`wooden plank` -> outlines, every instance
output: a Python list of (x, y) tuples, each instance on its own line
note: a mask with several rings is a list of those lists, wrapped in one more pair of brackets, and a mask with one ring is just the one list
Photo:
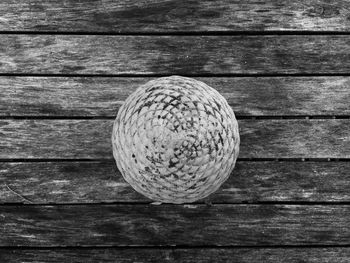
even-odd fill
[(96, 35), (31, 35), (3, 34), (0, 39), (0, 73), (13, 74), (153, 74), (186, 74), (284, 74), (305, 73), (309, 74), (350, 73), (350, 38), (346, 35), (299, 35), (241, 36), (128, 36)]
[[(73, 77), (3, 77), (0, 80), (0, 116), (116, 116), (118, 109), (125, 99), (139, 86), (153, 78)], [(305, 115), (336, 115), (341, 116), (350, 115), (349, 103), (350, 99), (350, 77), (239, 77), (235, 78), (219, 77), (212, 78), (197, 78), (218, 90), (227, 100), (234, 110), (237, 116), (273, 116), (288, 115), (292, 116)]]
[(350, 249), (346, 247), (338, 248), (259, 248), (244, 248), (224, 249), (220, 248), (192, 249), (143, 249), (137, 248), (133, 249), (129, 248), (107, 248), (100, 249), (96, 248), (88, 249), (80, 249), (82, 248), (52, 250), (48, 249), (38, 249), (32, 250), (28, 249), (12, 250), (1, 250), (0, 257), (1, 262), (5, 262), (9, 263), (16, 262), (49, 262), (53, 263), (70, 262), (92, 263), (99, 262), (182, 262), (194, 262), (198, 263), (211, 262), (259, 263), (264, 262), (278, 263), (282, 262), (295, 263), (305, 262), (314, 263), (348, 263), (350, 259)]
[[(142, 202), (147, 203), (152, 202), (136, 192), (125, 182), (113, 161), (103, 162), (47, 162), (23, 163), (19, 162), (9, 163), (0, 163), (0, 185), (4, 186), (0, 190), (0, 203), (26, 203), (30, 202), (38, 204), (51, 203), (78, 203), (121, 202)], [(217, 192), (206, 199), (213, 203), (228, 203), (277, 201), (330, 202), (350, 202), (350, 162), (275, 162), (271, 161), (261, 162), (255, 162), (239, 161), (230, 177)]]
[(201, 205), (83, 205), (66, 206), (2, 206), (0, 212), (0, 224), (3, 228), (0, 238), (0, 246), (96, 246), (100, 245), (109, 246), (171, 246), (175, 245), (208, 246), (238, 246), (251, 245), (256, 246), (279, 245), (349, 245), (350, 237), (350, 206), (346, 205), (327, 206), (315, 205), (218, 205), (211, 206)]
[[(113, 120), (8, 120), (0, 120), (0, 158), (66, 158), (70, 159), (79, 158), (112, 158), (111, 136)], [(336, 119), (314, 120), (297, 119), (295, 120), (239, 120), (241, 141), (239, 158), (350, 158), (350, 119)]]
[(0, 31), (17, 31), (90, 32), (171, 32), (182, 31), (186, 32), (209, 31), (269, 31), (274, 30), (349, 31), (350, 25), (348, 12), (350, 5), (348, 1), (340, 0), (330, 2), (325, 0), (312, 0), (307, 2), (298, 0), (290, 1), (285, 0), (279, 1), (233, 1), (225, 0), (215, 1), (203, 0), (182, 1), (174, 0), (166, 1), (162, 0), (140, 1), (87, 0), (83, 2), (71, 0), (66, 1), (38, 0), (3, 0), (0, 4)]

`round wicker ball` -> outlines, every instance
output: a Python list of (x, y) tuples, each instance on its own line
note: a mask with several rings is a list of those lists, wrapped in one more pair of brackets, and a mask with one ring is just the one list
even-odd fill
[(128, 97), (120, 109), (114, 123), (112, 136), (113, 152), (117, 165), (126, 181), (137, 191), (149, 198), (159, 202), (172, 203), (189, 203), (206, 197), (218, 189), (229, 176), (234, 167), (238, 155), (240, 142), (238, 126), (234, 113), (224, 98), (215, 90), (202, 82), (189, 78), (177, 76), (161, 78), (151, 81), (140, 87)]

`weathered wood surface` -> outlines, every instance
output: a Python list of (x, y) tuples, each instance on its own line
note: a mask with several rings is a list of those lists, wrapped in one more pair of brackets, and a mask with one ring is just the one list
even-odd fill
[(350, 206), (346, 205), (328, 206), (315, 205), (311, 206), (305, 205), (216, 205), (212, 206), (202, 205), (91, 205), (64, 206), (2, 206), (0, 212), (0, 224), (2, 228), (2, 233), (0, 237), (0, 246), (95, 246), (99, 245), (110, 246), (123, 246), (132, 245), (136, 246), (185, 245), (197, 246), (204, 245), (209, 246), (280, 245), (349, 245), (350, 237)]
[(84, 249), (80, 248), (72, 249), (57, 249), (53, 250), (47, 249), (38, 249), (32, 250), (28, 249), (14, 250), (1, 250), (0, 257), (0, 261), (9, 263), (26, 262), (47, 262), (56, 263), (69, 262), (84, 263), (107, 262), (171, 262), (202, 263), (206, 262), (210, 263), (215, 262), (254, 263), (260, 263), (264, 262), (277, 263), (283, 262), (294, 263), (348, 263), (350, 260), (350, 248), (345, 247), (341, 248), (258, 248), (241, 248), (225, 249), (221, 248), (191, 249), (140, 249), (106, 248)]
[[(142, 202), (147, 203), (152, 202), (136, 192), (124, 181), (113, 160), (101, 162), (47, 162), (23, 163), (19, 162), (9, 163), (0, 163), (0, 203), (26, 203), (30, 202), (38, 204), (53, 203), (88, 203), (111, 202)], [(217, 203), (260, 202), (269, 201), (277, 202), (281, 201), (330, 202), (350, 202), (350, 162), (279, 162), (269, 161), (259, 162), (239, 161), (230, 177), (216, 193), (207, 198), (208, 202)]]
[[(0, 158), (67, 158), (71, 159), (78, 158), (112, 158), (111, 139), (113, 120), (8, 120), (0, 120)], [(239, 124), (241, 137), (240, 158), (350, 158), (350, 119), (336, 119), (314, 120), (296, 119), (298, 120), (240, 120)]]
[(302, 35), (238, 36), (128, 36), (94, 35), (31, 35), (3, 34), (0, 39), (0, 73), (15, 74), (99, 74), (186, 74), (263, 74), (306, 73), (310, 74), (339, 73), (350, 73), (350, 38), (346, 35)]
[[(102, 116), (115, 117), (120, 106), (123, 102), (135, 89), (153, 78), (87, 77), (8, 77), (2, 76), (0, 80), (0, 116)], [(227, 100), (234, 110), (237, 116), (280, 116), (287, 115), (291, 116), (306, 115), (334, 115), (341, 116), (350, 115), (350, 77), (238, 77), (234, 78), (214, 77), (212, 78), (195, 78), (206, 83), (219, 91)]]
[[(240, 158), (267, 158), (263, 160), (240, 160), (233, 174), (217, 193), (207, 199), (215, 205), (149, 205), (149, 200), (137, 193), (123, 180), (112, 159), (110, 138), (112, 121), (98, 117), (114, 117), (121, 103), (138, 86), (154, 76), (171, 75), (208, 76), (201, 79), (218, 90), (226, 97), (238, 116), (350, 116), (349, 77), (276, 77), (284, 74), (345, 75), (350, 73), (350, 37), (345, 34), (322, 34), (322, 32), (350, 32), (350, 2), (342, 0), (280, 1), (190, 1), (168, 0), (135, 1), (89, 0), (84, 1), (22, 0), (3, 0), (0, 4), (0, 100), (0, 135), (0, 262), (60, 262), (64, 261), (87, 262), (179, 261), (196, 262), (348, 262), (350, 258), (350, 189), (350, 162), (343, 160), (335, 162), (266, 161), (270, 158), (350, 158), (350, 119), (239, 120), (242, 144)], [(170, 249), (157, 246), (225, 246), (221, 248)], [(276, 248), (234, 248), (229, 246), (280, 246)], [(32, 120), (13, 120), (10, 116), (32, 116)], [(300, 205), (285, 205), (277, 202), (307, 202)], [(124, 246), (156, 246), (152, 248), (124, 248)], [(313, 246), (345, 246), (333, 248), (296, 247)], [(317, 35), (298, 34), (311, 31), (321, 33)], [(93, 120), (79, 120), (79, 117), (97, 117)], [(46, 116), (64, 119), (39, 119)], [(256, 204), (233, 204), (250, 201)], [(270, 31), (274, 34), (253, 34)], [(33, 205), (14, 205), (29, 202)], [(299, 33), (283, 34), (287, 31)]]
[(200, 0), (183, 1), (177, 0), (163, 1), (165, 0), (137, 1), (125, 0), (121, 1), (105, 0), (70, 1), (36, 0), (2, 0), (0, 4), (0, 31), (42, 31), (65, 32), (155, 32), (172, 32), (183, 31), (187, 32), (226, 31), (261, 31), (282, 30), (341, 31), (350, 31), (349, 2), (344, 0), (329, 1), (323, 0), (302, 1), (298, 0), (290, 1), (286, 0), (278, 1), (236, 1), (222, 0), (218, 1)]

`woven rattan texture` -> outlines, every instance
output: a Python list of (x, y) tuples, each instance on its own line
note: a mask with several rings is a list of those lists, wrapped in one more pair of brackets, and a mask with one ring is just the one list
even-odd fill
[(119, 111), (114, 124), (112, 137), (113, 153), (118, 167), (125, 179), (135, 190), (156, 201), (171, 203), (182, 203), (193, 202), (209, 195), (218, 189), (223, 182), (227, 179), (234, 167), (239, 150), (239, 136), (238, 125), (234, 113), (223, 96), (215, 90), (202, 82), (189, 78), (177, 76), (172, 76), (153, 80), (140, 87), (131, 95), (127, 99)]

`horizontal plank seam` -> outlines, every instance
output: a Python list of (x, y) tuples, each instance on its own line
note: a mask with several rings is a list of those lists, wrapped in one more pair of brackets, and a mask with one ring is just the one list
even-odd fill
[[(346, 77), (350, 76), (350, 72), (346, 73), (204, 73), (184, 74), (180, 74), (183, 76), (204, 78), (208, 77), (213, 78), (248, 78), (274, 78), (297, 77)], [(79, 74), (75, 73), (71, 74), (58, 73), (0, 73), (0, 77), (16, 77), (18, 78), (23, 77), (50, 78), (48, 77), (59, 78), (119, 78), (125, 79), (132, 78), (145, 78), (160, 77), (169, 76), (169, 74), (159, 73), (132, 73), (110, 74)]]
[(350, 160), (350, 158), (314, 158), (310, 157), (312, 158), (238, 158), (238, 160), (236, 161), (243, 162), (256, 162), (267, 161), (286, 162), (349, 162)]
[[(115, 163), (113, 158), (104, 158), (100, 159), (88, 158), (75, 158), (70, 159), (66, 158), (7, 158), (0, 158), (0, 163), (3, 162), (7, 163), (14, 162), (18, 163), (19, 162), (24, 162), (28, 163), (35, 162), (111, 162)], [(275, 162), (350, 162), (350, 158), (238, 158), (236, 162), (264, 162), (268, 161)]]
[[(345, 77), (350, 76), (350, 72), (345, 72), (329, 73), (325, 72), (321, 73), (281, 73), (272, 72), (268, 73), (203, 73), (185, 74), (181, 74), (181, 76), (190, 77), (203, 77), (201, 78), (209, 77), (216, 78), (225, 77), (229, 78), (242, 77), (252, 78), (259, 77), (333, 77), (331, 76), (339, 77)], [(0, 72), (0, 77), (73, 77), (90, 77), (97, 78), (99, 77), (104, 78), (108, 77), (109, 78), (142, 78), (147, 77), (154, 78), (167, 76), (172, 75), (180, 75), (176, 72), (172, 73), (131, 73), (109, 74), (91, 74), (93, 73), (85, 74), (80, 74), (72, 73), (74, 74), (52, 73), (6, 73)]]
[[(172, 204), (168, 203), (160, 204), (160, 206), (175, 207), (179, 207), (188, 205), (203, 206), (209, 206), (207, 207), (216, 206), (251, 206), (249, 205), (270, 206), (282, 205), (291, 206), (350, 206), (350, 201), (331, 201), (327, 202), (309, 201), (253, 201), (231, 202), (227, 203), (219, 202), (215, 202), (207, 203), (203, 202), (198, 202), (178, 204)], [(83, 203), (16, 203), (0, 203), (0, 207), (16, 207), (27, 206), (44, 207), (61, 207), (68, 206), (66, 207), (75, 206), (73, 207), (80, 206), (138, 206), (159, 206), (159, 203), (155, 204), (151, 201), (138, 202), (105, 202)], [(191, 207), (187, 209), (192, 209)]]
[[(307, 119), (305, 120), (312, 119), (350, 119), (350, 115), (242, 115), (236, 114), (236, 118), (240, 120), (251, 120), (249, 119), (258, 120), (282, 120), (287, 119), (285, 120), (298, 119)], [(52, 116), (46, 116), (44, 115), (40, 116), (34, 115), (36, 116), (14, 115), (9, 116), (0, 116), (0, 119), (5, 120), (46, 120), (44, 119), (53, 120), (61, 120), (59, 119), (66, 120), (113, 120), (117, 116), (58, 116), (60, 115)]]
[(314, 248), (350, 248), (350, 244), (335, 244), (333, 245), (268, 245), (270, 246), (262, 245), (216, 245), (200, 245), (196, 246), (186, 245), (178, 245), (170, 246), (166, 245), (154, 246), (117, 246), (113, 245), (85, 246), (45, 246), (41, 247), (33, 246), (1, 246), (0, 250), (63, 250), (67, 249), (71, 250), (78, 249), (102, 249), (115, 249), (119, 250), (130, 249), (130, 250), (137, 249), (142, 249), (146, 250), (150, 249), (154, 250), (179, 249), (288, 249), (303, 248), (307, 249)]
[(152, 31), (127, 31), (123, 32), (103, 31), (98, 32), (96, 31), (47, 31), (19, 30), (13, 31), (5, 30), (1, 30), (0, 34), (19, 35), (85, 35), (96, 35), (119, 36), (193, 36), (215, 36), (256, 35), (264, 35), (262, 36), (276, 35), (280, 36), (281, 35), (350, 35), (350, 31), (326, 31), (294, 30), (276, 30), (254, 31), (239, 30), (233, 31), (234, 30), (218, 31), (211, 30), (205, 31), (160, 31), (156, 32)]
[[(3, 162), (8, 163), (13, 162), (17, 163), (22, 162), (30, 163), (33, 162), (111, 162), (115, 163), (113, 158), (104, 158), (100, 159), (88, 158), (75, 158), (70, 159), (66, 158), (7, 158), (0, 158), (0, 163)], [(236, 162), (264, 162), (268, 161), (275, 162), (350, 162), (350, 158), (238, 158)]]

